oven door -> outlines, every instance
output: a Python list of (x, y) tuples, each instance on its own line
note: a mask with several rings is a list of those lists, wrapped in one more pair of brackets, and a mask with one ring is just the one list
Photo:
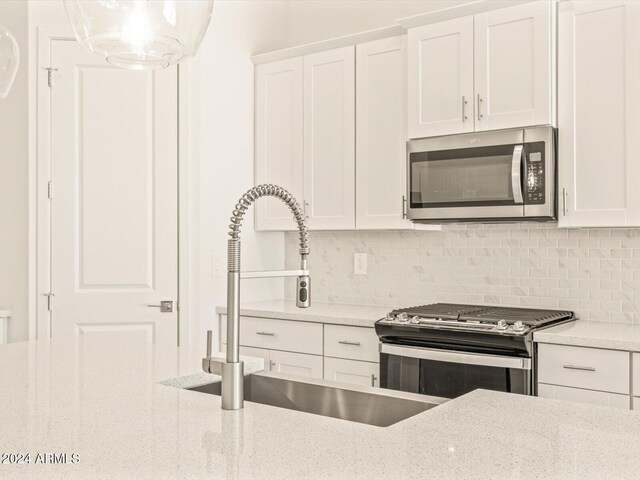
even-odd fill
[(434, 222), (491, 219), (522, 219), (525, 215), (523, 190), (524, 150), (524, 129), (511, 130), (421, 139), (408, 142), (407, 150), (408, 160), (408, 181), (407, 216), (414, 221), (430, 221)]
[(531, 358), (502, 356), (385, 344), (380, 344), (380, 386), (385, 388), (452, 399), (477, 389), (484, 389), (530, 395), (532, 393)]

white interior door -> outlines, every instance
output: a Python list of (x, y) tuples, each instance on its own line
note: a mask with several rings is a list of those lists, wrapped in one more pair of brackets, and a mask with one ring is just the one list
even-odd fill
[[(55, 295), (51, 315), (51, 335), (55, 338), (116, 333), (164, 344), (177, 345), (177, 70), (172, 68), (155, 72), (132, 72), (113, 67), (96, 55), (87, 53), (75, 41), (52, 41), (51, 59), (55, 72), (51, 93), (51, 177), (53, 193), (51, 203), (51, 288)], [(162, 301), (173, 301), (173, 312), (163, 312), (156, 306)]]

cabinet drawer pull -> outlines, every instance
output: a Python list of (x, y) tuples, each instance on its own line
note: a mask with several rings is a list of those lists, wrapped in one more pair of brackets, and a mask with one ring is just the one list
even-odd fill
[(483, 101), (483, 100), (480, 94), (477, 94), (477, 117), (478, 121), (481, 121), (483, 116), (483, 115), (481, 112), (481, 105)]
[(563, 368), (568, 369), (576, 370), (587, 371), (595, 372), (597, 370), (593, 367), (584, 366), (568, 365), (563, 365)]
[(375, 374), (371, 374), (371, 386), (374, 387), (375, 387), (375, 383), (377, 380), (377, 376)]
[(257, 335), (270, 336), (275, 336), (275, 333), (273, 332), (267, 332), (260, 331), (256, 332)]
[(362, 343), (355, 341), (357, 342), (345, 340), (338, 341), (339, 345), (340, 344), (358, 346), (362, 345), (360, 344)]

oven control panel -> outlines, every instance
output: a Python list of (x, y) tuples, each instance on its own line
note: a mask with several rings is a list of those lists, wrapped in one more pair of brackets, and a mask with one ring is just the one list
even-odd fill
[(539, 150), (535, 149), (535, 143), (533, 148), (526, 155), (525, 190), (525, 204), (533, 205), (545, 203), (545, 172), (544, 149)]

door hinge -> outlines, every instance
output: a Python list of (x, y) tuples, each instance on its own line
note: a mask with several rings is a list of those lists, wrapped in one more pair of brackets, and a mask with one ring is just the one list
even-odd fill
[(53, 297), (56, 295), (52, 293), (44, 293), (43, 296), (47, 297), (47, 309), (50, 313), (53, 309)]
[(49, 181), (47, 187), (47, 193), (48, 199), (52, 199), (53, 197), (53, 192), (52, 181)]
[(52, 77), (52, 72), (54, 71), (58, 71), (58, 69), (57, 68), (47, 67), (44, 69), (47, 70), (47, 82), (49, 87), (52, 87), (53, 80)]

